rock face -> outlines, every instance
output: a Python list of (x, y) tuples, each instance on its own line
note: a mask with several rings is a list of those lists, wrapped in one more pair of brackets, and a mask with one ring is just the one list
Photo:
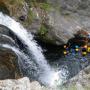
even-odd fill
[[(67, 88), (70, 90), (90, 90), (90, 66), (87, 67), (83, 70), (80, 72), (79, 73), (79, 74), (75, 76), (75, 77), (71, 79), (69, 83), (67, 83), (66, 88)], [(68, 89), (64, 89), (66, 90)]]
[[(75, 33), (81, 29), (83, 28), (85, 31), (90, 32), (90, 17), (89, 19), (90, 13), (90, 5), (89, 7), (90, 2), (89, 0), (85, 1), (85, 0), (53, 0), (43, 0), (45, 1), (39, 0), (41, 1), (35, 0), (37, 1), (33, 2), (29, 0), (20, 0), (18, 3), (17, 0), (7, 0), (9, 1), (2, 0), (0, 3), (3, 7), (4, 8), (0, 8), (0, 12), (1, 11), (11, 16), (16, 19), (16, 20), (21, 22), (26, 28), (30, 30), (30, 32), (31, 32), (39, 37), (43, 42), (56, 44), (59, 45), (63, 44), (68, 42), (69, 39), (73, 38)], [(47, 6), (50, 5), (49, 10), (47, 10)], [(45, 2), (47, 1), (47, 3)]]
[(16, 79), (11, 80), (13, 79), (1, 80), (0, 81), (0, 90), (52, 90), (54, 89), (50, 89), (40, 85), (37, 81), (32, 82), (31, 83), (27, 77), (23, 77), (23, 78), (15, 80)]
[[(89, 25), (90, 21), (89, 16), (90, 16), (89, 12), (90, 8), (89, 5), (90, 1), (88, 0), (87, 1), (83, 0), (63, 0), (65, 1), (61, 0), (47, 0), (50, 5), (51, 5), (51, 9), (49, 11), (43, 12), (44, 16), (43, 16), (45, 20), (44, 25), (45, 23), (45, 27), (44, 29), (40, 30), (44, 32), (44, 34), (38, 34), (42, 36), (40, 37), (42, 41), (51, 43), (59, 45), (69, 42), (67, 41), (75, 36), (73, 35), (76, 34), (80, 29), (84, 29), (86, 31), (90, 33), (90, 23)], [(33, 10), (34, 12), (39, 18), (36, 18), (36, 21), (32, 22), (34, 23), (32, 24), (30, 29), (33, 33), (37, 34), (40, 29), (40, 23), (42, 23), (41, 12), (40, 14), (40, 9), (38, 10), (39, 9), (34, 10), (36, 9)], [(45, 29), (46, 27), (47, 32), (47, 34), (45, 30)]]
[[(58, 9), (62, 11), (60, 12), (64, 14), (75, 13), (73, 14), (78, 13), (80, 15), (90, 16), (90, 12), (88, 12), (90, 9), (90, 5), (89, 7), (90, 1), (89, 0), (85, 1), (87, 0), (71, 0), (73, 1), (69, 0), (65, 1), (67, 0), (48, 0), (48, 2), (50, 2), (54, 7), (58, 7)], [(66, 11), (66, 12), (65, 13), (65, 11)]]
[(10, 79), (5, 80), (1, 80), (0, 83), (0, 90), (31, 90), (30, 87), (30, 83), (29, 79), (25, 77), (26, 78), (22, 78), (17, 80), (8, 80)]
[(16, 79), (21, 77), (21, 75), (20, 70), (18, 64), (18, 58), (13, 51), (12, 51), (8, 49), (2, 48), (0, 46), (0, 80), (7, 79), (15, 79), (16, 77)]
[[(46, 39), (46, 41), (50, 40), (55, 44), (61, 45), (62, 44), (67, 43), (69, 39), (73, 38), (75, 33), (81, 29), (83, 29), (88, 32), (90, 33), (90, 21), (89, 17), (90, 15), (89, 11), (90, 9), (89, 5), (90, 1), (88, 0), (87, 1), (83, 0), (63, 0), (65, 1), (61, 0), (48, 0), (49, 4), (50, 2), (51, 7), (52, 8), (48, 11), (46, 17), (48, 18), (45, 18), (45, 24), (49, 27), (46, 27), (46, 28), (48, 32), (47, 33), (42, 35), (44, 37), (41, 37), (41, 40), (45, 41)], [(33, 32), (33, 30), (39, 31), (38, 30), (38, 29), (34, 27), (32, 28), (35, 28), (31, 31)], [(33, 26), (37, 24), (35, 22)], [(38, 14), (40, 13), (38, 12), (37, 12)], [(40, 15), (39, 16), (40, 18)]]
[(64, 43), (66, 43), (69, 39), (73, 37), (76, 32), (81, 28), (83, 28), (87, 31), (90, 32), (90, 23), (89, 25), (90, 21), (89, 16), (90, 16), (88, 10), (90, 10), (89, 4), (90, 2), (89, 0), (85, 1), (86, 0), (71, 0), (73, 1), (69, 0), (48, 0), (54, 8), (54, 9), (51, 10), (48, 15), (49, 15), (49, 22), (48, 24), (52, 27), (51, 32), (54, 32), (50, 35), (53, 35), (55, 39), (56, 37), (58, 42), (60, 45), (61, 40)]

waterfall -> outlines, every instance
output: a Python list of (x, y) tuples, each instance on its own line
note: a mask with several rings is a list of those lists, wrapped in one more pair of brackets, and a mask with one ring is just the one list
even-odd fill
[(28, 35), (28, 32), (22, 27), (24, 26), (19, 25), (21, 24), (17, 22), (8, 16), (4, 15), (1, 13), (0, 14), (0, 24), (1, 24), (7, 27), (11, 30), (22, 40), (24, 44), (26, 44), (30, 52), (32, 52), (33, 56), (34, 59), (35, 57), (36, 62), (42, 67), (47, 69), (48, 68), (49, 69), (50, 68), (45, 59), (41, 52), (42, 51), (40, 47), (37, 47), (37, 45), (33, 39), (33, 36), (29, 33)]
[[(8, 48), (12, 50), (16, 53), (17, 53), (17, 56), (22, 58), (19, 61), (20, 66), (24, 69), (25, 73), (27, 73), (28, 78), (29, 76), (31, 71), (31, 67), (33, 67), (32, 63), (31, 62), (33, 61), (37, 63), (39, 67), (39, 69), (36, 69), (39, 75), (35, 76), (39, 79), (37, 80), (46, 85), (47, 85), (51, 86), (55, 84), (55, 82), (59, 80), (60, 84), (63, 80), (60, 79), (59, 74), (62, 72), (58, 71), (57, 72), (53, 70), (47, 62), (43, 54), (42, 55), (42, 51), (41, 47), (38, 46), (35, 40), (33, 40), (33, 37), (30, 32), (27, 32), (27, 30), (23, 28), (23, 26), (19, 23), (14, 20), (8, 16), (1, 13), (0, 14), (0, 24), (5, 26), (9, 28), (22, 42), (23, 43), (25, 44), (25, 48), (27, 49), (30, 54), (27, 55), (18, 48), (17, 48), (13, 46), (11, 46), (7, 44), (3, 44), (0, 46), (7, 48)], [(4, 36), (8, 38), (9, 38), (8, 36), (4, 35), (2, 36)]]

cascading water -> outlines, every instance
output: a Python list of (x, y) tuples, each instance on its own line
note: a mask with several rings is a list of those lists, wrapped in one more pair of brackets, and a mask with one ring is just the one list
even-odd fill
[(31, 64), (31, 60), (34, 60), (38, 65), (41, 70), (39, 71), (38, 80), (39, 81), (44, 84), (46, 85), (53, 86), (55, 83), (55, 81), (58, 81), (58, 83), (62, 83), (60, 82), (64, 81), (60, 79), (60, 74), (65, 71), (62, 71), (64, 70), (58, 71), (57, 72), (52, 69), (49, 65), (45, 59), (45, 58), (42, 53), (42, 50), (33, 39), (33, 36), (24, 29), (23, 26), (22, 26), (17, 22), (8, 16), (4, 15), (1, 13), (0, 14), (0, 24), (5, 26), (9, 28), (16, 36), (17, 34), (17, 36), (26, 46), (25, 48), (27, 49), (29, 54), (27, 55), (23, 53), (25, 52), (22, 52), (17, 48), (11, 46), (7, 44), (5, 46), (4, 44), (2, 45), (3, 47), (11, 49), (18, 54), (19, 57), (19, 54), (22, 58), (23, 59), (19, 61), (19, 63), (23, 68), (23, 70), (24, 68), (26, 72), (28, 72), (27, 76), (29, 76), (31, 66), (30, 62)]
[(32, 36), (29, 32), (29, 35), (28, 33), (20, 24), (9, 17), (4, 15), (1, 13), (0, 14), (0, 24), (1, 24), (7, 27), (13, 31), (23, 42), (24, 43), (25, 43), (30, 51), (31, 52), (33, 53), (33, 59), (34, 57), (36, 61), (39, 65), (40, 63), (40, 66), (45, 68), (48, 69), (46, 68), (50, 69), (50, 68), (42, 54), (41, 51), (40, 47), (37, 47), (37, 45), (34, 41)]

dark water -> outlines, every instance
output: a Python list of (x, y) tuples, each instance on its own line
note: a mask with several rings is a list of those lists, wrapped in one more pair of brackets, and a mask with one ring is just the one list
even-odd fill
[(35, 39), (40, 46), (42, 47), (43, 51), (43, 53), (48, 61), (51, 62), (58, 60), (61, 56), (62, 58), (63, 52), (63, 45), (60, 46), (51, 44), (45, 43), (39, 39), (37, 38), (35, 38)]

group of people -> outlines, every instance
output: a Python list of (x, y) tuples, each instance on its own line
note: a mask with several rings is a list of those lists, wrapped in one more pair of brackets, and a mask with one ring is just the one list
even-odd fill
[(67, 44), (68, 45), (64, 45), (64, 49), (63, 53), (64, 55), (68, 55), (70, 53), (74, 54), (79, 53), (84, 56), (88, 54), (89, 52), (90, 54), (90, 34), (83, 30), (81, 30), (77, 32), (74, 36), (74, 38), (70, 39)]
[(81, 46), (75, 45), (74, 44), (73, 48), (66, 45), (64, 45), (64, 49), (63, 54), (66, 55), (71, 54), (69, 53), (74, 54), (78, 53), (81, 54), (82, 56), (86, 56), (89, 52), (90, 54), (90, 46), (88, 45)]

